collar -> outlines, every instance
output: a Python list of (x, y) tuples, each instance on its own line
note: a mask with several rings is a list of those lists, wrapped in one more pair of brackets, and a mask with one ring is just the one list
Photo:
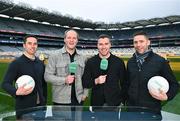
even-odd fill
[[(68, 53), (65, 48), (65, 46), (63, 46), (63, 49), (62, 47), (61, 51), (63, 54)], [(76, 53), (76, 54), (80, 55), (80, 51), (77, 49), (75, 49)]]
[(27, 52), (24, 52), (23, 55), (24, 55), (31, 60), (35, 60), (35, 56), (34, 54), (31, 58), (31, 54), (30, 56)]
[(25, 60), (33, 62), (36, 62), (37, 60), (36, 56), (35, 55), (35, 59), (31, 59), (27, 57), (27, 56), (23, 54), (22, 56)]
[[(111, 55), (107, 58), (105, 59), (109, 60), (112, 56), (112, 53), (109, 54)], [(103, 59), (99, 56), (99, 52), (97, 55), (100, 60)]]
[[(149, 60), (149, 56), (150, 58), (153, 54), (154, 53), (152, 49), (151, 50), (149, 53), (148, 58), (147, 56), (146, 60)], [(134, 52), (133, 57), (135, 60), (136, 58), (136, 56)]]

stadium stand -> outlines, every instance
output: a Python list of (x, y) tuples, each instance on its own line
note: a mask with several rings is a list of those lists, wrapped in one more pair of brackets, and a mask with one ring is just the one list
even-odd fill
[[(36, 35), (39, 39), (39, 48), (38, 53), (46, 53), (47, 57), (52, 51), (56, 50), (64, 45), (63, 37), (64, 31), (70, 28), (73, 28), (77, 30), (80, 36), (79, 42), (77, 47), (83, 51), (82, 54), (92, 55), (97, 53), (96, 45), (97, 41), (97, 37), (101, 34), (108, 34), (112, 39), (112, 52), (118, 55), (130, 55), (135, 51), (131, 48), (133, 47), (132, 38), (133, 33), (143, 30), (150, 36), (152, 48), (157, 52), (166, 53), (170, 55), (180, 55), (179, 49), (180, 43), (180, 16), (176, 15), (162, 18), (154, 18), (147, 20), (140, 20), (132, 22), (119, 23), (109, 24), (86, 21), (74, 18), (67, 16), (63, 16), (56, 12), (52, 13), (45, 9), (35, 9), (25, 4), (16, 4), (9, 0), (0, 0), (0, 53), (4, 53), (8, 52), (8, 56), (10, 52), (14, 53), (12, 55), (16, 54), (19, 55), (23, 49), (22, 46), (23, 41), (23, 37), (28, 34)], [(20, 17), (22, 19), (16, 19)]]

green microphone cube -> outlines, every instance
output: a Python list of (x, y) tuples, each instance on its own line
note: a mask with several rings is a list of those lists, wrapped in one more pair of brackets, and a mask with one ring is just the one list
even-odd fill
[(71, 62), (69, 65), (69, 73), (74, 74), (76, 73), (77, 67), (77, 63), (75, 62)]
[(105, 58), (104, 57), (101, 61), (100, 65), (100, 69), (103, 70), (107, 70), (108, 66), (108, 60)]

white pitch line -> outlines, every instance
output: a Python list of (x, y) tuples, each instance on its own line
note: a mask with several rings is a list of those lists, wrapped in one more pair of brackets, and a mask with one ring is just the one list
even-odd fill
[(11, 116), (15, 116), (16, 114), (16, 112), (14, 111), (12, 112), (11, 112), (0, 114), (0, 121), (3, 121), (3, 118)]
[(6, 93), (0, 92), (0, 95), (9, 96), (7, 97), (12, 97), (12, 96)]
[[(10, 116), (15, 115), (15, 112), (11, 112), (4, 114), (0, 114), (0, 121), (2, 121), (4, 117), (6, 117)], [(12, 96), (6, 93), (0, 92), (0, 96), (3, 95), (3, 96), (12, 97)]]

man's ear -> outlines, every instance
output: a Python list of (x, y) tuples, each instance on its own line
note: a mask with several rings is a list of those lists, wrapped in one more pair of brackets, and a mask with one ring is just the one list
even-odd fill
[(25, 48), (25, 43), (23, 43), (23, 48)]

